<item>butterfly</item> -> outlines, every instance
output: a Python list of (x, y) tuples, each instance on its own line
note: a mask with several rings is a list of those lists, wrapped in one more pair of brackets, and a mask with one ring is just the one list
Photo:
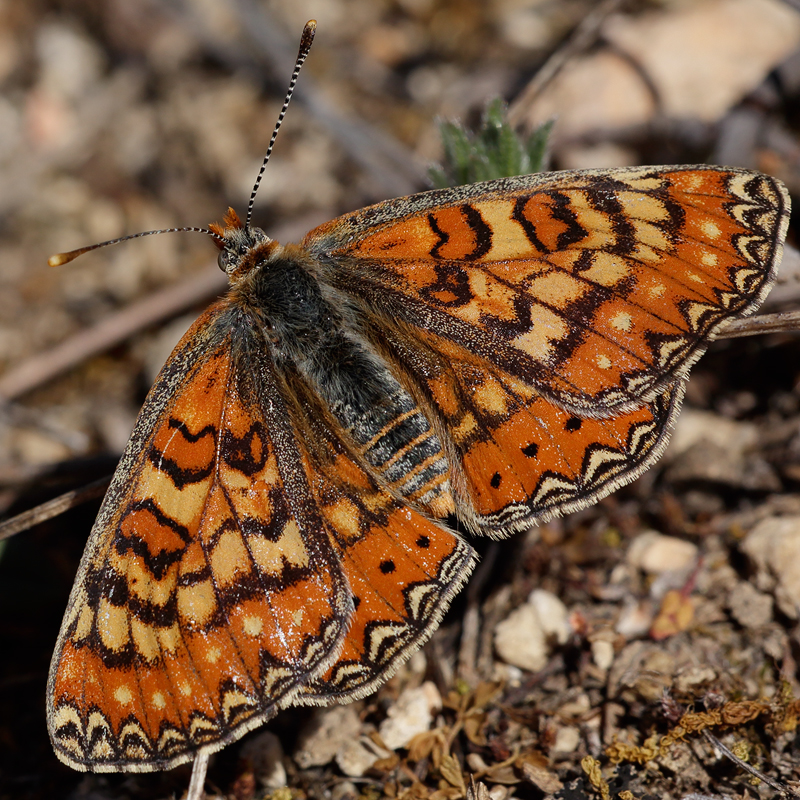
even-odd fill
[(223, 225), (209, 226), (231, 289), (195, 322), (171, 354), (149, 393), (90, 535), (58, 638), (48, 683), (47, 717), (56, 756), (77, 770), (164, 770), (230, 743), (290, 705), (345, 702), (373, 691), (428, 638), (476, 562), (474, 549), (445, 523), (454, 516), (470, 533), (501, 537), (590, 504), (638, 476), (660, 456), (679, 408), (688, 371), (725, 321), (754, 312), (773, 283), (788, 225), (789, 196), (779, 181), (754, 171), (722, 167), (672, 166), (559, 172), (501, 179), (386, 201), (342, 216), (309, 232), (300, 244), (281, 245), (229, 209)]

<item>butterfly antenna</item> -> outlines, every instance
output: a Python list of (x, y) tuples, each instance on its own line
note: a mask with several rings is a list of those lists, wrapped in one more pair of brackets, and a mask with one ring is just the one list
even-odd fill
[(254, 206), (255, 198), (280, 128), (292, 97), (300, 71), (309, 53), (316, 30), (316, 20), (309, 20), (305, 26), (301, 38), (299, 50), (284, 102), (278, 118), (264, 158), (250, 197), (244, 229), (249, 231)]
[(205, 228), (195, 227), (180, 227), (147, 231), (126, 236), (83, 247), (75, 250), (53, 255), (48, 260), (49, 266), (56, 267), (68, 263), (84, 253), (132, 239), (147, 236), (175, 232), (197, 232), (207, 234), (213, 238), (224, 247), (225, 239), (215, 232)]

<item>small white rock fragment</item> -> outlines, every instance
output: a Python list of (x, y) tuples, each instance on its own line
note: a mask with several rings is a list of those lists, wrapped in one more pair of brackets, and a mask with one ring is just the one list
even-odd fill
[(737, 584), (730, 593), (728, 603), (731, 614), (736, 621), (745, 628), (758, 629), (768, 624), (773, 618), (773, 600), (770, 595), (760, 592), (748, 582), (744, 581)]
[(699, 691), (698, 687), (712, 685), (717, 681), (719, 677), (715, 670), (707, 666), (693, 666), (682, 670), (674, 677), (674, 687), (678, 692), (695, 693)]
[(337, 753), (335, 759), (337, 765), (344, 774), (350, 777), (361, 777), (371, 768), (374, 763), (380, 759), (389, 757), (391, 752), (380, 747), (367, 737), (353, 738), (344, 743)]
[(495, 627), (494, 644), (498, 655), (505, 663), (537, 673), (546, 666), (549, 650), (544, 632), (536, 609), (529, 604), (525, 603), (514, 610)]
[(605, 672), (612, 666), (614, 659), (614, 647), (611, 641), (603, 639), (596, 639), (591, 644), (591, 650), (594, 663), (597, 667)]
[(316, 713), (311, 725), (301, 733), (299, 744), (294, 754), (294, 761), (303, 769), (315, 766), (324, 766), (332, 761), (339, 750), (347, 743), (352, 743), (358, 736), (361, 730), (361, 725), (356, 706), (348, 705), (321, 709)]
[(635, 538), (628, 549), (627, 559), (630, 564), (650, 574), (656, 575), (668, 572), (687, 572), (695, 566), (698, 555), (698, 547), (692, 543), (675, 537), (667, 536), (651, 530), (643, 533)]
[(639, 639), (646, 636), (651, 627), (655, 617), (655, 606), (650, 599), (638, 600), (632, 598), (625, 600), (615, 626), (616, 632), (622, 635), (628, 641)]
[(572, 629), (569, 623), (569, 613), (563, 603), (552, 593), (542, 590), (534, 590), (530, 595), (527, 602), (513, 611), (495, 627), (495, 648), (500, 658), (508, 664), (534, 672), (541, 670), (546, 665), (550, 650), (549, 640), (551, 639), (563, 644), (570, 636)]
[(538, 615), (542, 629), (546, 636), (552, 636), (560, 644), (565, 644), (573, 631), (569, 623), (569, 613), (563, 602), (553, 593), (540, 589), (536, 589), (531, 592), (526, 602), (535, 609)]
[(404, 690), (397, 700), (388, 710), (387, 717), (380, 725), (379, 732), (382, 740), (390, 750), (406, 747), (414, 736), (429, 730), (434, 718), (434, 714), (442, 708), (442, 698), (434, 683), (427, 681), (418, 687)]
[(740, 547), (756, 565), (758, 569), (756, 580), (758, 588), (764, 591), (774, 591), (776, 601), (781, 611), (791, 618), (796, 620), (800, 615), (800, 515), (768, 518), (759, 523), (747, 534)]
[(578, 747), (580, 743), (580, 732), (578, 728), (574, 726), (563, 726), (557, 731), (554, 743), (552, 747), (552, 752), (560, 754), (566, 754), (574, 752)]

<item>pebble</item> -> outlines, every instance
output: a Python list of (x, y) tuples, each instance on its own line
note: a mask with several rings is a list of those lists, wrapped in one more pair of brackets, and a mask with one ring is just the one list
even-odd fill
[(578, 727), (572, 726), (563, 726), (557, 731), (554, 743), (551, 749), (553, 753), (562, 754), (566, 754), (574, 752), (578, 747), (580, 743), (580, 732)]
[(774, 592), (775, 599), (781, 611), (792, 619), (798, 619), (800, 615), (800, 515), (767, 518), (755, 525), (739, 546), (755, 565), (758, 571), (755, 579), (756, 587), (763, 592)]
[(527, 602), (514, 610), (496, 626), (494, 642), (497, 653), (502, 660), (508, 664), (534, 672), (540, 671), (546, 665), (550, 651), (549, 638), (563, 644), (570, 635), (571, 630), (568, 620), (568, 611), (562, 602), (553, 594), (542, 590), (534, 590), (529, 597)]
[(340, 770), (349, 777), (362, 777), (372, 766), (379, 759), (387, 758), (391, 755), (391, 751), (381, 748), (366, 736), (355, 738), (348, 738), (336, 753), (335, 761)]
[(301, 734), (299, 743), (294, 755), (295, 762), (303, 769), (314, 766), (324, 766), (334, 759), (341, 748), (357, 739), (361, 731), (361, 724), (356, 705), (347, 705), (321, 709), (316, 713), (312, 722)]
[[(698, 119), (708, 123), (716, 121), (758, 85), (765, 74), (783, 61), (800, 44), (800, 17), (786, 5), (772, 0), (707, 0), (703, 2), (662, 3), (639, 15), (613, 14), (605, 21), (602, 37), (611, 46), (596, 48), (588, 55), (573, 58), (539, 96), (529, 112), (531, 125), (558, 115), (554, 137), (560, 140), (581, 140), (587, 132), (646, 124), (657, 112), (676, 119)], [(658, 96), (657, 104), (641, 75), (647, 75)]]
[(667, 572), (688, 573), (696, 564), (699, 550), (696, 545), (685, 540), (661, 534), (655, 531), (651, 530), (641, 534), (634, 539), (628, 549), (627, 560), (633, 566), (652, 575), (659, 575)]
[(595, 664), (601, 670), (606, 671), (611, 667), (614, 661), (614, 647), (612, 642), (605, 639), (596, 639), (591, 644), (592, 657)]
[(531, 592), (526, 602), (535, 609), (538, 615), (542, 629), (547, 636), (551, 636), (560, 644), (565, 644), (573, 631), (569, 622), (569, 613), (563, 602), (553, 593), (540, 589), (536, 589)]
[(420, 686), (404, 690), (396, 701), (388, 710), (387, 717), (380, 725), (379, 732), (382, 740), (390, 750), (406, 747), (413, 737), (430, 729), (436, 712), (442, 708), (442, 698), (434, 683), (427, 681)]
[(773, 600), (771, 596), (759, 591), (751, 584), (745, 581), (738, 583), (730, 593), (728, 600), (729, 610), (734, 619), (745, 628), (756, 629), (767, 625), (773, 618)]

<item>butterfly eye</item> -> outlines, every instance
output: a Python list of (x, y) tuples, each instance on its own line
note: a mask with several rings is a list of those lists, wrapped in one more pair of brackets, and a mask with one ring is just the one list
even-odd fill
[(230, 253), (228, 250), (221, 250), (218, 256), (218, 266), (222, 271), (227, 273), (229, 267), (231, 262)]

